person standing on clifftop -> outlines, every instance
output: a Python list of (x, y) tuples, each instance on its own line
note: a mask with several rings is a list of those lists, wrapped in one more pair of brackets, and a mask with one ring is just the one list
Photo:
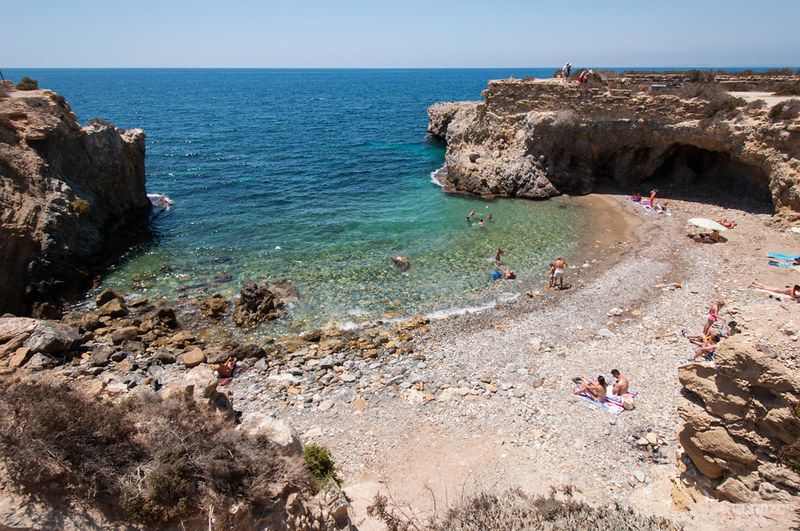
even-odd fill
[(564, 81), (568, 81), (571, 71), (571, 63), (567, 62), (562, 68), (562, 79), (564, 79)]

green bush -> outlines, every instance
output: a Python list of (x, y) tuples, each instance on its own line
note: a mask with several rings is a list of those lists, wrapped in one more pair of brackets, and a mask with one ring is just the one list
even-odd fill
[(32, 79), (26, 76), (24, 76), (16, 86), (17, 90), (27, 91), (32, 90), (36, 90), (39, 88), (38, 81)]
[(325, 447), (314, 444), (309, 444), (304, 447), (302, 456), (308, 471), (320, 487), (330, 480), (339, 481), (336, 476), (335, 465), (328, 450)]

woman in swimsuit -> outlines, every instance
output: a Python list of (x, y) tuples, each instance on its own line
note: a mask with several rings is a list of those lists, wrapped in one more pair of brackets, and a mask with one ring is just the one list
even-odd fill
[(782, 295), (785, 295), (793, 299), (800, 300), (800, 285), (795, 285), (792, 287), (788, 286), (784, 288), (779, 288), (765, 285), (754, 280), (749, 287), (751, 288), (758, 289), (771, 292)]

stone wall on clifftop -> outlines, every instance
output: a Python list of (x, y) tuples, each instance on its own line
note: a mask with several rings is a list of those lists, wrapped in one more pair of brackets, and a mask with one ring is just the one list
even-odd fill
[(102, 121), (82, 128), (63, 97), (49, 90), (18, 91), (4, 84), (0, 89), (0, 313), (9, 312), (20, 314), (40, 310), (44, 302), (56, 303), (77, 293), (86, 283), (92, 267), (108, 256), (110, 244), (121, 242), (150, 213), (150, 204), (145, 192), (145, 133), (138, 129), (124, 131)]
[(706, 87), (712, 96), (654, 92), (640, 85), (563, 83), (555, 80), (508, 80), (490, 80), (483, 102), (442, 103), (429, 107), (429, 131), (432, 136), (446, 141), (446, 188), (473, 195), (546, 198), (561, 194), (586, 194), (604, 182), (633, 192), (641, 182), (650, 181), (686, 187), (703, 185), (713, 189), (734, 190), (783, 212), (800, 212), (800, 118), (774, 115), (767, 106), (745, 105), (740, 100), (729, 100), (719, 86)]
[(787, 450), (794, 444), (795, 453), (800, 455), (800, 376), (788, 367), (780, 358), (758, 350), (747, 337), (735, 336), (721, 343), (715, 354), (715, 363), (690, 363), (679, 368), (679, 379), (683, 387), (684, 398), (678, 408), (685, 423), (679, 435), (680, 443), (701, 473), (715, 482), (715, 494), (734, 502), (779, 501), (800, 501), (800, 478), (797, 455), (794, 459), (794, 467), (784, 465)]

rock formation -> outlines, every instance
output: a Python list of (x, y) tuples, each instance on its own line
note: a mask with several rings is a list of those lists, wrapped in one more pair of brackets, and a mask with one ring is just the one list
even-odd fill
[(800, 389), (800, 375), (786, 367), (779, 357), (760, 351), (743, 336), (735, 336), (721, 343), (715, 354), (715, 363), (691, 363), (680, 368), (679, 375), (685, 398), (678, 409), (685, 423), (679, 437), (682, 446), (702, 474), (715, 481), (715, 491), (719, 496), (734, 502), (750, 502), (766, 500), (789, 501), (800, 494)]
[(109, 256), (112, 248), (148, 215), (151, 206), (145, 192), (144, 133), (137, 129), (125, 131), (98, 120), (82, 128), (63, 97), (49, 90), (17, 91), (3, 84), (0, 88), (0, 313), (43, 313), (42, 308), (50, 308), (50, 314), (58, 313), (53, 306), (41, 306), (45, 302), (56, 303), (77, 293), (89, 277), (92, 267)]
[(282, 317), (287, 314), (286, 306), (284, 300), (292, 297), (296, 298), (296, 292), (291, 282), (285, 281), (272, 285), (264, 284), (260, 285), (252, 281), (246, 281), (241, 288), (240, 297), (236, 300), (233, 315), (233, 319), (237, 326), (245, 328), (250, 327)]
[(603, 84), (564, 83), (554, 80), (490, 80), (483, 102), (437, 103), (428, 109), (430, 135), (447, 141), (446, 171), (437, 176), (447, 190), (478, 195), (546, 198), (562, 194), (586, 194), (605, 181), (631, 191), (644, 180), (685, 185), (707, 184), (732, 189), (772, 202), (775, 211), (800, 211), (800, 123), (794, 110), (784, 116), (759, 104), (745, 104), (744, 100), (728, 97), (720, 85), (704, 85), (671, 92), (652, 91), (649, 84), (627, 80)]

